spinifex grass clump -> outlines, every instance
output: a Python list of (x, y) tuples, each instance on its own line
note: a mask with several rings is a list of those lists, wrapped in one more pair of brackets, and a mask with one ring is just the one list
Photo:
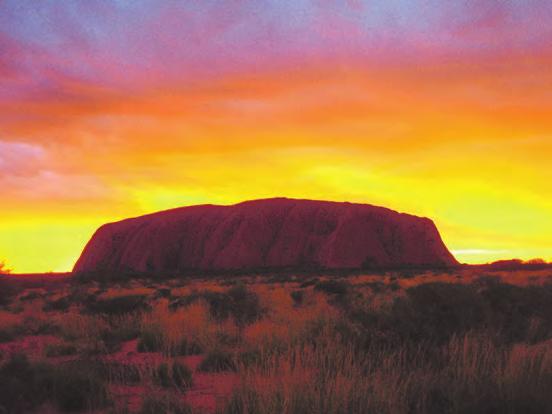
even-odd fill
[(235, 371), (237, 370), (237, 365), (234, 359), (233, 355), (226, 351), (220, 349), (216, 349), (206, 354), (206, 355), (201, 363), (198, 368), (200, 371), (207, 372)]
[(182, 389), (191, 387), (193, 383), (192, 372), (187, 366), (179, 362), (171, 362), (173, 363), (162, 362), (155, 371), (154, 376), (155, 382), (162, 387), (175, 387), (179, 389)]

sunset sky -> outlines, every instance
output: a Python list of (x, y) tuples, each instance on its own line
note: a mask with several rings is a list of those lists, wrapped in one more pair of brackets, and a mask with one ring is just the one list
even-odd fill
[(15, 272), (69, 271), (96, 227), (106, 222), (178, 206), (205, 203), (227, 204), (249, 199), (281, 196), (370, 203), (434, 219), (448, 247), (460, 261), (475, 263), (515, 257), (552, 259), (552, 2), (545, 0), (500, 0), (244, 1), (71, 0), (55, 1), (0, 0), (0, 255)]

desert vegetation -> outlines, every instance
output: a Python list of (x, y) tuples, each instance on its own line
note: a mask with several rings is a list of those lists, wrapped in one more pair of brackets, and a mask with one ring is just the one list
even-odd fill
[(273, 275), (224, 278), (78, 280), (69, 278), (54, 285), (15, 283), (8, 276), (0, 280), (0, 413), (63, 413), (67, 412), (124, 413), (290, 413), (552, 413), (552, 278), (549, 270), (489, 271), (474, 269), (451, 272), (401, 272), (345, 276), (314, 276)]
[(7, 274), (11, 273), (11, 269), (9, 269), (5, 262), (6, 261), (0, 261), (0, 274)]

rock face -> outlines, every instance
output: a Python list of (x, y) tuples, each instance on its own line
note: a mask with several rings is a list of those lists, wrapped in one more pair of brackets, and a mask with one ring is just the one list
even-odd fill
[(230, 206), (202, 205), (173, 209), (104, 225), (97, 230), (74, 267), (74, 272), (119, 272), (181, 274), (192, 272), (252, 271), (265, 269), (278, 270), (324, 270), (375, 268), (393, 268), (413, 266), (441, 267), (459, 264), (445, 246), (434, 223), (429, 219), (396, 212), (385, 208), (362, 204), (276, 198), (243, 202)]

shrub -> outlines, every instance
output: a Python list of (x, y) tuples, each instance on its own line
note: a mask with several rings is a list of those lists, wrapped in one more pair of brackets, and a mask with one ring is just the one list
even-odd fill
[(48, 344), (45, 348), (44, 352), (47, 357), (57, 357), (62, 356), (73, 355), (77, 353), (77, 349), (74, 345), (70, 344)]
[(207, 372), (236, 371), (237, 369), (236, 364), (231, 354), (222, 350), (217, 350), (212, 351), (207, 354), (200, 364), (198, 368), (200, 371)]
[(38, 299), (42, 297), (42, 296), (39, 292), (33, 291), (32, 291), (27, 294), (20, 297), (20, 300), (23, 301), (30, 301)]
[(189, 406), (182, 402), (178, 399), (174, 397), (164, 396), (164, 397), (152, 395), (147, 395), (143, 402), (139, 414), (191, 414), (193, 410)]
[(8, 342), (12, 341), (15, 337), (13, 331), (6, 329), (0, 329), (0, 343)]
[(86, 305), (87, 311), (91, 313), (100, 313), (110, 315), (118, 315), (148, 309), (149, 307), (146, 300), (147, 296), (145, 295), (130, 295), (126, 296), (123, 296), (106, 299), (100, 299), (90, 300)]
[(158, 298), (170, 298), (171, 296), (171, 289), (167, 288), (159, 288), (155, 293), (155, 297)]
[(382, 293), (384, 290), (385, 292), (386, 287), (384, 283), (380, 281), (375, 281), (377, 282), (373, 282), (367, 283), (367, 286), (375, 293)]
[(261, 306), (258, 297), (255, 293), (248, 290), (246, 286), (242, 284), (238, 284), (228, 289), (225, 293), (213, 292), (206, 292), (202, 295), (208, 302), (211, 316), (219, 320), (224, 320), (231, 316), (234, 317), (238, 325), (243, 325), (251, 323), (261, 318), (265, 311)]
[(203, 348), (200, 343), (194, 340), (189, 340), (187, 337), (182, 338), (173, 351), (173, 355), (183, 356), (200, 354), (203, 352)]
[(103, 362), (101, 365), (101, 375), (109, 381), (112, 382), (126, 384), (137, 384), (141, 382), (142, 376), (139, 367), (135, 365), (124, 364), (119, 362), (112, 362)]
[[(481, 293), (488, 304), (490, 313), (488, 317), (490, 325), (496, 328), (502, 341), (508, 343), (527, 340), (536, 341), (552, 338), (552, 285), (521, 287), (503, 283), (491, 283)], [(541, 331), (534, 337), (530, 338), (531, 322), (536, 319), (542, 323)]]
[(106, 406), (108, 402), (107, 389), (104, 383), (101, 375), (102, 369), (101, 365), (91, 361), (77, 361), (61, 365), (55, 370), (54, 393), (54, 397), (58, 407), (63, 411), (68, 412), (73, 412), (97, 409)]
[(68, 309), (70, 307), (71, 303), (70, 298), (66, 296), (51, 302), (46, 302), (43, 307), (44, 312), (45, 311), (64, 311)]
[(138, 352), (161, 352), (163, 348), (162, 333), (160, 332), (155, 332), (151, 330), (147, 330), (142, 332), (140, 336), (138, 341), (137, 348)]
[(139, 337), (140, 333), (139, 328), (131, 324), (127, 324), (123, 326), (112, 326), (107, 329), (103, 329), (100, 334), (100, 337), (104, 344), (107, 351), (110, 352), (114, 352), (120, 349), (122, 343)]
[(193, 382), (192, 379), (192, 373), (190, 369), (185, 365), (178, 362), (174, 362), (172, 366), (172, 379), (175, 385), (179, 388), (184, 388), (191, 387)]
[(315, 290), (322, 291), (329, 294), (341, 295), (345, 295), (348, 291), (349, 285), (346, 281), (333, 280), (329, 280), (325, 281), (321, 281), (315, 284)]
[(9, 274), (11, 273), (11, 269), (9, 269), (6, 265), (4, 261), (0, 261), (0, 274)]
[(202, 295), (196, 292), (194, 292), (189, 295), (181, 297), (179, 297), (173, 300), (169, 305), (169, 310), (174, 311), (182, 307), (186, 307), (190, 305), (198, 300), (202, 298)]
[(167, 363), (161, 363), (157, 368), (155, 372), (154, 378), (156, 383), (161, 386), (164, 387), (169, 387), (171, 384), (171, 380), (169, 374), (169, 368)]
[(0, 369), (0, 412), (11, 413), (17, 414), (30, 411), (47, 400), (53, 390), (53, 370), (51, 366), (40, 364), (31, 364), (25, 355), (15, 354)]
[(14, 355), (9, 361), (0, 368), (0, 412), (4, 411), (10, 413), (21, 413), (31, 411), (48, 400), (53, 400), (61, 411), (72, 412), (98, 408), (105, 406), (107, 402), (107, 392), (99, 373), (98, 366), (92, 363), (81, 361), (62, 365), (55, 367), (47, 364), (35, 363), (30, 363), (25, 355)]
[(462, 335), (469, 331), (484, 327), (484, 320), (481, 316), (486, 314), (486, 307), (482, 298), (472, 286), (443, 283), (429, 283), (412, 287), (406, 291), (406, 297), (400, 297), (394, 302), (391, 313), (391, 325), (400, 337), (416, 341), (427, 341), (441, 343), (446, 342), (453, 334)]
[(9, 305), (11, 303), (17, 292), (17, 289), (10, 284), (9, 281), (0, 279), (0, 307), (5, 307)]
[(298, 290), (290, 292), (290, 295), (294, 303), (294, 305), (298, 306), (302, 304), (304, 299), (304, 292), (299, 290)]
[(303, 282), (298, 286), (301, 288), (305, 288), (311, 286), (313, 286), (317, 284), (319, 280), (317, 278), (313, 278)]

